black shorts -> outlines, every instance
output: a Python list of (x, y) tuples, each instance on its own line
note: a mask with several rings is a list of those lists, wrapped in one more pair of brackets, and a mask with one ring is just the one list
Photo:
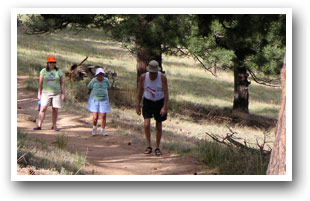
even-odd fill
[(164, 104), (164, 99), (163, 99), (156, 101), (152, 101), (145, 98), (143, 98), (143, 105), (142, 112), (144, 119), (146, 119), (154, 117), (156, 121), (157, 121), (161, 122), (166, 120), (167, 118), (167, 113), (163, 116), (160, 115), (160, 112)]

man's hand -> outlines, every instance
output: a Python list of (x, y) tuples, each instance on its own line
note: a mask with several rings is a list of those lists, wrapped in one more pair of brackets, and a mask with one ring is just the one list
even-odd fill
[(164, 107), (163, 106), (160, 112), (160, 115), (163, 116), (167, 113), (167, 109)]
[(137, 105), (136, 108), (136, 113), (139, 115), (141, 115), (141, 109), (140, 105)]

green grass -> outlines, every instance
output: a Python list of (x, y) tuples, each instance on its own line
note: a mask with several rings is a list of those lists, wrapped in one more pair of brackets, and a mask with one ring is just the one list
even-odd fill
[[(264, 128), (253, 125), (243, 125), (242, 121), (238, 122), (224, 120), (230, 117), (230, 109), (232, 108), (234, 79), (233, 72), (218, 70), (216, 78), (206, 71), (199, 64), (190, 58), (163, 55), (163, 67), (166, 72), (170, 98), (168, 107), (169, 111), (168, 121), (163, 124), (163, 146), (180, 153), (188, 153), (193, 151), (197, 145), (192, 143), (186, 144), (187, 139), (210, 140), (204, 132), (213, 133), (223, 136), (227, 135), (227, 124), (236, 132), (240, 138), (247, 140), (250, 146), (256, 147), (256, 140), (262, 143), (263, 136), (267, 134), (267, 140), (272, 147), (274, 127)], [(109, 91), (110, 102), (112, 106), (112, 110), (107, 117), (113, 119), (113, 125), (118, 127), (123, 132), (143, 139), (142, 117), (135, 114), (136, 94), (136, 59), (126, 50), (122, 49), (120, 43), (109, 40), (100, 30), (83, 30), (79, 35), (74, 35), (75, 31), (65, 30), (56, 34), (42, 35), (26, 35), (18, 30), (17, 68), (20, 75), (30, 75), (27, 87), (31, 90), (35, 90), (39, 71), (46, 66), (46, 56), (55, 54), (57, 61), (57, 65), (64, 71), (69, 69), (72, 64), (81, 62), (86, 56), (90, 56), (84, 64), (102, 65), (107, 70), (116, 71), (118, 75), (115, 89)], [(277, 118), (281, 91), (280, 88), (272, 88), (252, 83), (249, 87), (250, 99), (249, 110), (251, 114), (268, 118)], [(63, 109), (85, 116), (89, 115), (87, 108), (87, 91), (86, 87), (88, 80), (72, 83), (65, 79), (66, 94), (67, 100)], [(212, 151), (201, 146), (198, 151), (206, 154)], [(210, 160), (217, 166), (225, 161)], [(220, 159), (225, 151), (217, 151), (218, 156)], [(252, 170), (245, 170), (244, 173), (254, 174)], [(257, 164), (258, 160), (250, 163)], [(257, 173), (261, 173), (260, 167)], [(231, 170), (233, 175), (235, 170)], [(214, 147), (214, 149), (223, 149)]]
[(57, 138), (57, 147), (60, 149), (65, 149), (67, 147), (68, 141), (68, 137), (64, 135), (58, 135)]
[(199, 158), (207, 164), (211, 169), (214, 168), (218, 169), (218, 174), (225, 175), (264, 175), (266, 172), (269, 160), (269, 156), (265, 157), (259, 154), (249, 152), (249, 151), (241, 149), (234, 147), (228, 147), (217, 143), (211, 142), (206, 141), (198, 146), (195, 150)]

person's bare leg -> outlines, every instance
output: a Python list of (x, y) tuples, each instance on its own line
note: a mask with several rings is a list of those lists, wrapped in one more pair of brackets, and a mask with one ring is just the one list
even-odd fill
[(151, 141), (150, 136), (151, 138), (150, 129), (150, 125), (151, 119), (144, 119), (144, 131), (146, 139), (147, 145), (149, 147), (151, 147)]
[(38, 117), (38, 127), (42, 127), (43, 122), (45, 117), (46, 111), (48, 107), (49, 106), (47, 106), (42, 107), (41, 105), (40, 111)]
[(106, 113), (100, 113), (101, 123), (101, 128), (104, 129), (105, 129), (106, 125)]
[(58, 115), (58, 108), (56, 108), (52, 107), (52, 118), (53, 128), (55, 129), (58, 127), (56, 126)]
[(94, 112), (92, 113), (93, 121), (93, 126), (97, 126), (98, 117), (98, 113)]
[(97, 128), (98, 114), (97, 112), (92, 112), (92, 114), (93, 120), (92, 118), (93, 122), (92, 135), (93, 136), (95, 136), (97, 132)]
[(106, 113), (100, 113), (101, 123), (101, 131), (100, 132), (102, 136), (107, 136), (109, 135), (105, 132), (106, 122)]
[(156, 121), (156, 148), (159, 148), (162, 134), (162, 122), (160, 122)]

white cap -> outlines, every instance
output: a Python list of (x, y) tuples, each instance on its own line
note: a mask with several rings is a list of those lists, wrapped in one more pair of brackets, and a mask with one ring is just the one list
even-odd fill
[(104, 70), (101, 68), (97, 68), (96, 71), (95, 76), (96, 76), (101, 73), (105, 74)]

